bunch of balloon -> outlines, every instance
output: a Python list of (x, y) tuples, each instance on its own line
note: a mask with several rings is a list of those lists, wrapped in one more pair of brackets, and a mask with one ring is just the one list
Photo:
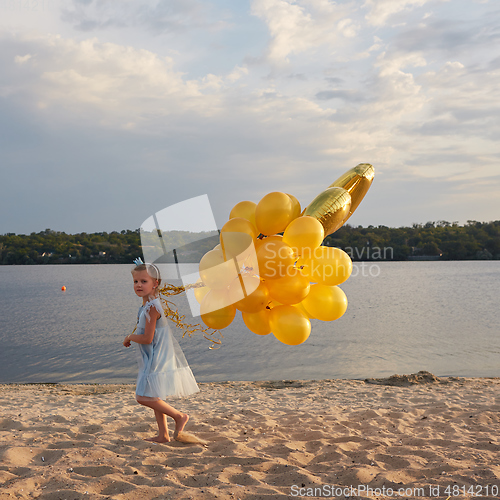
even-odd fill
[(208, 327), (219, 330), (229, 326), (235, 317), (237, 310), (241, 311), (243, 320), (248, 329), (258, 335), (272, 334), (281, 342), (288, 345), (298, 345), (307, 340), (311, 331), (311, 319), (333, 321), (341, 317), (347, 309), (347, 296), (338, 286), (350, 277), (352, 270), (352, 262), (348, 254), (338, 248), (322, 246), (324, 238), (342, 226), (359, 204), (373, 180), (373, 167), (368, 164), (361, 164), (346, 173), (319, 195), (302, 212), (300, 204), (294, 196), (279, 191), (266, 194), (258, 203), (243, 201), (234, 206), (226, 223), (220, 231), (220, 243), (204, 255), (199, 264), (200, 278), (204, 286), (195, 289), (195, 295), (200, 304), (201, 319)]

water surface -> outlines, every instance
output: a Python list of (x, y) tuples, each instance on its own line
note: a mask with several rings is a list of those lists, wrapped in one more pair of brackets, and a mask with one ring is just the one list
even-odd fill
[[(337, 321), (326, 323), (313, 319), (311, 337), (301, 346), (284, 346), (272, 336), (257, 336), (246, 329), (239, 313), (231, 325), (222, 331), (224, 337), (221, 349), (208, 350), (210, 343), (199, 336), (182, 339), (179, 331), (175, 332), (198, 381), (355, 378), (377, 377), (427, 370), (437, 375), (500, 377), (500, 323), (497, 312), (500, 293), (500, 262), (494, 261), (448, 262), (389, 262), (356, 264), (351, 278), (340, 287), (347, 293), (349, 305), (345, 315)], [(44, 266), (0, 266), (1, 331), (0, 382), (82, 382), (93, 383), (134, 382), (136, 375), (135, 351), (122, 347), (122, 339), (133, 330), (140, 301), (133, 292), (130, 265), (48, 265)], [(175, 301), (191, 321), (186, 299), (181, 296)]]

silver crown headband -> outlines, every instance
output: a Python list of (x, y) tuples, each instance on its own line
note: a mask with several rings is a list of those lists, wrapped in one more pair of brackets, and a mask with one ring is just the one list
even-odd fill
[(161, 279), (161, 275), (159, 269), (155, 264), (149, 263), (144, 263), (140, 257), (137, 258), (132, 262), (137, 266), (141, 265), (146, 264), (146, 266), (151, 266), (155, 269), (157, 273), (158, 279)]

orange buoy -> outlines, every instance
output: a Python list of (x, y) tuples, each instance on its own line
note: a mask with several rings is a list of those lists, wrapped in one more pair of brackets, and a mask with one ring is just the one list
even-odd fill
[(66, 287), (64, 286), (62, 286), (61, 289), (62, 291), (66, 291)]

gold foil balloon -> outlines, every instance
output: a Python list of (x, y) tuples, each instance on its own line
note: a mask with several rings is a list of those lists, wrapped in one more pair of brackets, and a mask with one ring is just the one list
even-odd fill
[(258, 312), (252, 313), (242, 312), (242, 318), (245, 324), (249, 330), (256, 334), (261, 335), (266, 335), (271, 333), (270, 319), (270, 315), (271, 311), (268, 309), (264, 309)]
[(323, 225), (325, 237), (331, 234), (341, 227), (349, 214), (351, 203), (351, 197), (347, 190), (340, 187), (329, 187), (318, 195), (307, 207), (303, 213), (304, 217), (308, 215), (317, 219)]
[(287, 345), (298, 345), (306, 341), (310, 334), (311, 328), (311, 324), (307, 316), (294, 306), (290, 305), (281, 305), (272, 309), (270, 315), (270, 322), (271, 330), (275, 337), (281, 342)]
[(351, 204), (348, 215), (344, 221), (347, 221), (356, 209), (369, 189), (374, 178), (374, 167), (370, 164), (366, 163), (362, 163), (353, 168), (341, 176), (333, 183), (328, 187), (340, 187), (348, 191), (351, 197)]
[(256, 203), (249, 201), (241, 201), (235, 205), (232, 209), (230, 213), (229, 219), (236, 218), (242, 218), (246, 219), (256, 227), (255, 215), (256, 207)]
[(209, 327), (216, 330), (222, 329), (230, 325), (235, 316), (236, 308), (229, 300), (227, 290), (211, 290), (203, 299), (200, 305), (200, 313), (202, 321)]
[(339, 248), (321, 246), (308, 255), (304, 255), (297, 261), (297, 265), (301, 270), (302, 274), (312, 282), (332, 286), (339, 285), (348, 279), (352, 272), (352, 261), (348, 254)]
[(257, 205), (255, 214), (256, 220), (256, 225), (259, 232), (265, 235), (271, 235), (282, 232), (292, 219), (293, 213), (293, 204), (291, 198), (286, 194), (282, 192), (273, 192), (264, 196)]
[(283, 237), (283, 242), (289, 245), (294, 251), (295, 255), (302, 255), (305, 249), (312, 250), (320, 246), (324, 238), (324, 228), (320, 221), (313, 217), (309, 216), (304, 216), (297, 218), (290, 223), (285, 230)]

